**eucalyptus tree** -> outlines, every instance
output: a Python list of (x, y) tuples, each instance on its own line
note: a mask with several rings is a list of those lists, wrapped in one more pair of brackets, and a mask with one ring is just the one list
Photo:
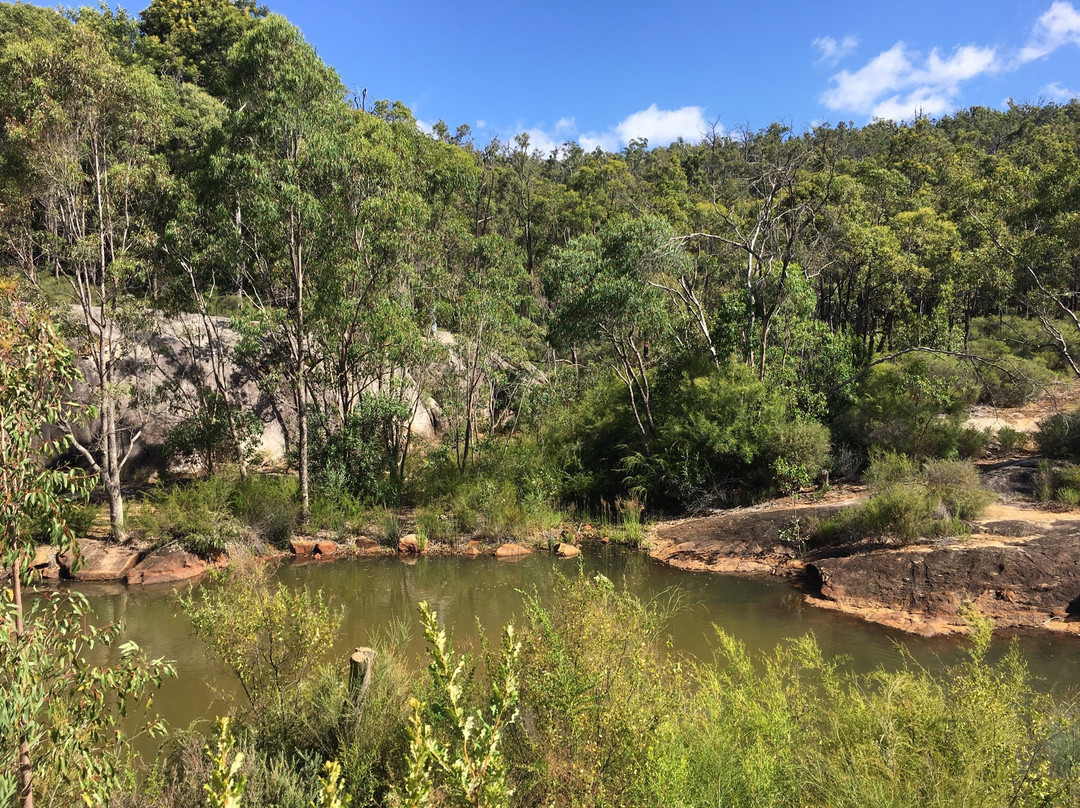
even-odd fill
[(9, 88), (4, 101), (9, 152), (25, 167), (22, 188), (28, 199), (29, 231), (36, 231), (44, 248), (36, 263), (48, 265), (70, 282), (74, 304), (77, 336), (90, 368), (87, 376), (96, 413), (89, 436), (72, 434), (72, 444), (100, 478), (109, 500), (112, 535), (121, 540), (125, 535), (121, 475), (142, 434), (137, 423), (131, 426), (138, 394), (138, 363), (133, 356), (146, 307), (137, 297), (144, 292), (148, 271), (146, 256), (156, 236), (152, 223), (154, 204), (169, 181), (167, 165), (155, 148), (166, 123), (159, 84), (145, 68), (117, 63), (95, 25), (80, 21), (56, 35), (23, 42), (7, 41), (1, 57)]
[(267, 339), (281, 352), (283, 372), (296, 414), (296, 448), (302, 516), (305, 520), (310, 512), (308, 412), (310, 403), (309, 374), (322, 358), (312, 351), (313, 287), (320, 283), (320, 275), (340, 260), (353, 233), (345, 227), (342, 188), (348, 176), (347, 150), (344, 142), (349, 113), (344, 101), (344, 90), (335, 72), (324, 64), (297, 29), (280, 16), (271, 15), (254, 23), (229, 54), (226, 135), (215, 161), (224, 186), (223, 203), (233, 213), (243, 272), (262, 313), (261, 326)]
[(664, 293), (651, 281), (658, 275), (676, 274), (685, 257), (669, 225), (659, 219), (621, 217), (611, 222), (596, 235), (579, 236), (554, 254), (545, 267), (545, 291), (553, 307), (549, 328), (549, 339), (560, 349), (599, 343), (608, 364), (625, 387), (644, 450), (648, 455), (658, 431), (652, 405), (651, 371), (662, 354), (668, 335), (668, 311)]

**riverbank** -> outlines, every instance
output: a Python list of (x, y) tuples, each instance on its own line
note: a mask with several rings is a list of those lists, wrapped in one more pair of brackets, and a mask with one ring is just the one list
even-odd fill
[[(925, 636), (967, 632), (964, 612), (972, 606), (1002, 628), (1037, 629), (1080, 635), (1080, 513), (1043, 511), (1027, 503), (1009, 501), (993, 504), (971, 523), (972, 535), (958, 538), (926, 540), (895, 547), (881, 541), (808, 550), (779, 536), (792, 519), (791, 501), (787, 499), (660, 524), (651, 534), (649, 554), (657, 560), (683, 570), (727, 574), (784, 576), (803, 592), (807, 604), (847, 614), (882, 625)], [(803, 521), (823, 518), (867, 499), (863, 488), (842, 486), (813, 502), (800, 504), (799, 515)]]

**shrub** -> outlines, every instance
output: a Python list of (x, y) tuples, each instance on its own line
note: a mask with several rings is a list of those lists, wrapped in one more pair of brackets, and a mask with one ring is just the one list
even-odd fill
[(164, 454), (172, 460), (198, 461), (211, 476), (219, 464), (236, 461), (241, 454), (247, 460), (252, 460), (264, 427), (256, 413), (234, 406), (218, 393), (201, 386), (197, 392), (198, 408), (194, 414), (183, 419), (167, 433), (163, 446)]
[(226, 551), (229, 544), (243, 540), (246, 535), (245, 526), (228, 510), (232, 481), (223, 477), (212, 477), (207, 479), (160, 489), (150, 495), (148, 505), (134, 519), (135, 524), (161, 544), (175, 541), (190, 552), (205, 558), (213, 557)]
[(312, 416), (310, 426), (309, 464), (314, 488), (328, 496), (350, 495), (366, 503), (392, 504), (397, 501), (400, 491), (396, 446), (401, 425), (409, 418), (410, 412), (404, 405), (384, 395), (364, 393), (340, 425), (330, 424), (322, 415)]
[[(920, 458), (954, 456), (959, 453), (964, 429), (963, 422), (968, 409), (979, 397), (979, 384), (971, 367), (956, 360), (913, 353), (891, 362), (884, 362), (870, 369), (859, 388), (857, 401), (837, 422), (838, 431), (850, 442), (866, 447), (878, 447)], [(973, 436), (966, 439), (970, 446)]]
[(367, 523), (367, 510), (359, 500), (348, 494), (330, 497), (318, 492), (312, 499), (310, 518), (307, 526), (312, 530), (327, 530), (335, 533), (340, 537), (346, 537), (352, 532), (359, 531)]
[(1025, 449), (1030, 439), (1028, 434), (1008, 426), (1003, 426), (998, 431), (996, 435), (996, 440), (999, 452), (1003, 454), (1010, 454), (1016, 451)]
[(554, 598), (529, 597), (526, 603), (527, 625), (522, 637), (521, 718), (508, 751), (523, 804), (571, 806), (586, 798), (591, 805), (651, 806), (663, 803), (665, 738), (672, 729), (677, 715), (676, 680), (671, 680), (661, 632), (672, 611), (658, 600), (646, 605), (601, 577), (558, 578)]
[(890, 485), (910, 481), (918, 475), (919, 468), (917, 463), (909, 456), (885, 449), (875, 449), (870, 452), (869, 464), (864, 476), (865, 482), (873, 488), (884, 488)]
[(956, 433), (956, 450), (957, 456), (963, 459), (978, 459), (985, 456), (993, 440), (992, 432), (989, 428), (979, 429), (972, 427), (964, 427)]
[(180, 598), (181, 608), (191, 621), (196, 635), (205, 642), (210, 652), (234, 673), (247, 699), (250, 718), (265, 729), (287, 732), (296, 719), (296, 705), (302, 687), (318, 669), (317, 662), (335, 639), (341, 616), (330, 608), (320, 592), (303, 588), (294, 590), (270, 581), (268, 568), (260, 563), (245, 565), (234, 565), (216, 576), (212, 585), (190, 590)]
[(982, 486), (975, 466), (969, 461), (928, 461), (916, 475), (914, 462), (905, 456), (884, 452), (874, 456), (867, 477), (875, 492), (864, 504), (845, 509), (820, 521), (813, 533), (813, 542), (818, 545), (841, 541), (857, 541), (864, 538), (888, 538), (907, 543), (922, 537), (962, 535), (970, 531), (966, 521), (977, 517), (995, 497)]
[(249, 475), (246, 479), (237, 483), (230, 494), (229, 507), (233, 514), (270, 544), (279, 548), (285, 547), (291, 538), (299, 518), (300, 508), (297, 499), (297, 480), (291, 476), (259, 475)]
[(968, 461), (935, 460), (927, 462), (923, 468), (923, 478), (930, 494), (939, 501), (950, 517), (962, 520), (968, 520), (976, 517), (994, 500), (994, 495), (983, 487), (977, 469)]
[(1069, 413), (1060, 413), (1053, 415), (1039, 423), (1034, 439), (1040, 453), (1048, 457), (1070, 459), (1080, 459), (1080, 410)]

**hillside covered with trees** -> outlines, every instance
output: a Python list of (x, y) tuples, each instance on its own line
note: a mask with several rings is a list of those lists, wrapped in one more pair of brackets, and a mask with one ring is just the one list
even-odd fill
[[(613, 518), (631, 544), (642, 541), (641, 513), (669, 516), (798, 495), (818, 480), (865, 478), (884, 492), (876, 507), (821, 525), (821, 542), (879, 531), (904, 543), (932, 531), (958, 531), (988, 500), (968, 460), (1021, 446), (1027, 436), (967, 425), (971, 406), (1019, 407), (1080, 373), (1080, 104), (971, 108), (940, 119), (703, 132), (700, 142), (586, 152), (573, 141), (545, 155), (526, 136), (480, 144), (466, 125), (422, 130), (406, 105), (351, 93), (291, 23), (246, 0), (154, 0), (137, 18), (104, 7), (67, 13), (21, 4), (0, 4), (0, 396), (7, 431), (26, 439), (0, 446), (23, 477), (5, 477), (4, 569), (27, 567), (38, 542), (70, 543), (95, 517), (81, 505), (91, 484), (108, 512), (111, 540), (172, 543), (211, 559), (240, 541), (284, 548), (295, 532), (370, 533), (395, 548), (407, 518), (422, 543), (555, 536), (566, 522)], [(563, 580), (559, 606), (529, 601), (523, 642), (510, 633), (473, 682), (432, 613), (423, 613), (433, 667), (424, 698), (397, 662), (380, 668), (366, 713), (342, 680), (297, 671), (289, 688), (242, 653), (256, 628), (229, 622), (236, 614), (305, 619), (272, 635), (295, 660), (314, 657), (335, 623), (320, 595), (284, 593), (250, 570), (181, 603), (202, 639), (233, 663), (250, 703), (238, 730), (255, 793), (278, 804), (342, 805), (338, 779), (363, 804), (561, 805), (715, 805), (718, 779), (735, 805), (1067, 804), (1076, 797), (1077, 721), (1031, 694), (1019, 658), (987, 662), (989, 629), (975, 620), (976, 649), (947, 685), (924, 671), (846, 679), (807, 641), (780, 650), (760, 677), (736, 640), (721, 634), (724, 673), (703, 666), (676, 680), (664, 673), (660, 611), (598, 582)], [(202, 757), (203, 738), (183, 737), (155, 773), (158, 804), (211, 804), (236, 805), (244, 787), (227, 723)], [(80, 750), (85, 776), (38, 772), (59, 795), (136, 794), (134, 774), (91, 753), (116, 737), (58, 735), (57, 754)], [(170, 669), (127, 651), (117, 674), (86, 673), (89, 689), (141, 692)], [(1061, 414), (1041, 428), (1037, 448), (1049, 458), (1080, 459), (1080, 415)], [(13, 683), (29, 668), (18, 585), (0, 673)], [(1044, 465), (1040, 497), (1080, 504), (1080, 471)], [(9, 773), (30, 778), (29, 728), (12, 718), (0, 734), (19, 757)], [(282, 434), (284, 468), (264, 469), (259, 440), (271, 422)], [(875, 735), (877, 725), (912, 727), (926, 745)], [(594, 683), (615, 668), (627, 677), (600, 693)], [(925, 776), (897, 777), (891, 766), (927, 767)], [(53, 427), (44, 443), (28, 437), (44, 419)], [(168, 323), (171, 371), (158, 348)], [(627, 630), (642, 647), (627, 658)], [(934, 779), (938, 803), (919, 788)], [(58, 651), (34, 646), (54, 666)], [(170, 413), (166, 431), (149, 413)]]
[[(54, 304), (87, 361), (96, 412), (93, 433), (79, 448), (101, 477), (120, 533), (123, 460), (135, 434), (118, 417), (132, 379), (131, 344), (154, 312), (229, 315), (244, 337), (228, 349), (266, 393), (292, 403), (285, 429), (305, 515), (320, 490), (391, 504), (454, 479), (491, 474), (516, 500), (592, 503), (634, 493), (661, 510), (739, 501), (772, 488), (780, 466), (857, 468), (871, 446), (923, 457), (974, 456), (987, 445), (954, 417), (976, 401), (1007, 405), (1025, 402), (1057, 375), (1076, 373), (1080, 107), (1072, 105), (968, 110), (937, 121), (823, 126), (799, 134), (780, 124), (755, 132), (718, 132), (658, 149), (637, 141), (620, 153), (584, 152), (572, 142), (550, 156), (534, 152), (526, 135), (507, 143), (475, 144), (466, 126), (421, 132), (401, 103), (353, 98), (289, 23), (245, 3), (152, 3), (140, 17), (84, 9), (71, 17), (27, 5), (3, 6), (2, 262), (24, 291)], [(198, 380), (198, 406), (185, 413), (193, 437), (175, 436), (178, 451), (245, 464), (251, 419), (219, 372)], [(438, 406), (441, 444), (418, 452), (406, 428), (419, 402)]]

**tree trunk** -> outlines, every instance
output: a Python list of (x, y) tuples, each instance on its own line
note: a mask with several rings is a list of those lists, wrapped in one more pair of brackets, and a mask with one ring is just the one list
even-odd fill
[[(33, 808), (32, 765), (29, 746), (25, 729), (20, 727), (19, 734), (19, 749), (18, 760), (19, 782), (19, 797), (22, 808)], [(17, 644), (21, 651), (22, 640), (25, 636), (21, 582), (21, 570), (23, 554), (20, 552), (13, 563), (13, 599), (15, 607), (15, 625)]]

